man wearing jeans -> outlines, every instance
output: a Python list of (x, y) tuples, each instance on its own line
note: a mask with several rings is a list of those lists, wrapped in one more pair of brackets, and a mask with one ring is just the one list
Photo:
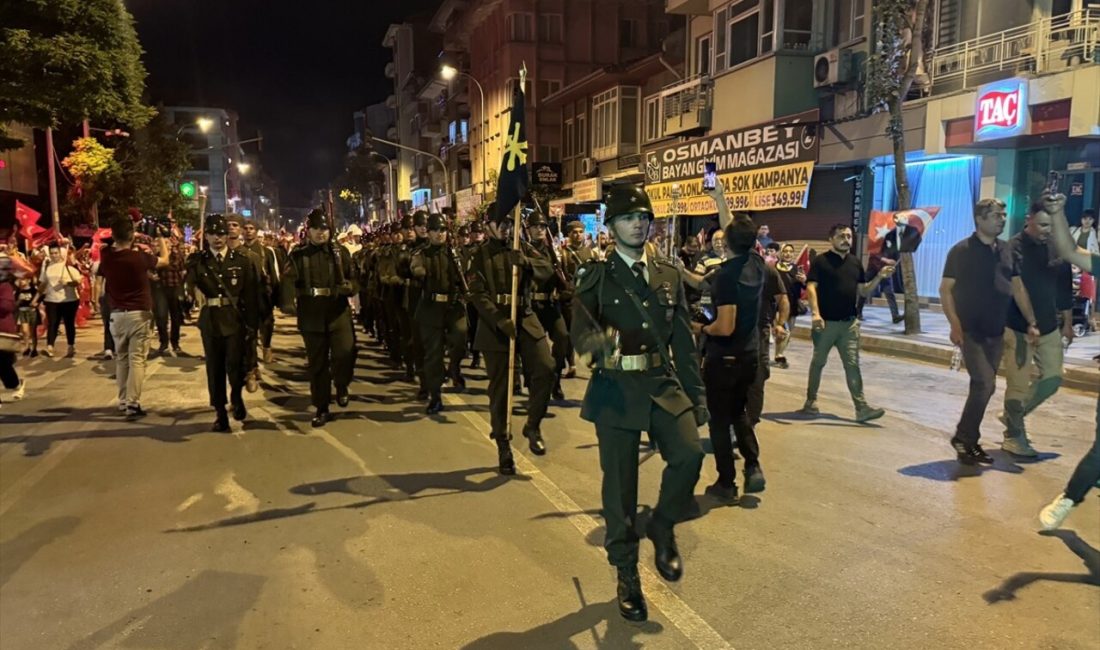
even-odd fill
[(804, 415), (817, 416), (820, 412), (816, 403), (823, 369), (833, 348), (837, 349), (844, 367), (848, 388), (855, 407), (856, 422), (863, 423), (880, 418), (886, 413), (883, 409), (870, 407), (865, 398), (859, 360), (860, 331), (857, 317), (857, 301), (859, 296), (868, 297), (879, 283), (894, 272), (895, 265), (885, 264), (879, 272), (868, 281), (862, 263), (850, 253), (853, 237), (851, 226), (839, 223), (830, 228), (829, 237), (831, 249), (815, 258), (807, 278), (807, 292), (812, 315), (812, 336), (814, 350), (809, 372), (806, 401), (801, 411)]
[(134, 226), (130, 219), (122, 217), (111, 225), (113, 244), (103, 249), (98, 273), (106, 279), (106, 289), (111, 310), (111, 333), (115, 344), (119, 410), (124, 412), (129, 419), (145, 416), (140, 404), (141, 392), (144, 380), (148, 340), (153, 320), (153, 304), (149, 276), (150, 271), (166, 267), (169, 262), (169, 249), (164, 238), (157, 238), (158, 257), (134, 248)]
[(950, 340), (961, 349), (970, 382), (969, 393), (953, 438), (951, 442), (960, 463), (970, 465), (977, 463), (992, 464), (994, 460), (979, 446), (980, 428), (986, 408), (995, 391), (997, 370), (1001, 362), (1008, 308), (1013, 298), (1020, 312), (1028, 315), (1028, 322), (1034, 322), (1030, 300), (1008, 243), (997, 239), (1004, 229), (1006, 220), (1005, 203), (997, 199), (983, 199), (974, 208), (975, 233), (958, 243), (948, 252), (940, 288), (943, 311), (950, 324)]
[[(1029, 212), (1025, 228), (1008, 242), (1017, 263), (1022, 281), (1031, 300), (1034, 314), (1025, 314), (1014, 305), (1009, 305), (1004, 350), (1004, 368), (1006, 384), (1002, 422), (1006, 427), (1002, 449), (1016, 456), (1035, 458), (1038, 454), (1029, 442), (1023, 419), (1056, 393), (1061, 383), (1063, 372), (1063, 336), (1072, 341), (1074, 335), (1072, 324), (1072, 278), (1064, 261), (1058, 259), (1048, 247), (1053, 217), (1038, 203)], [(1032, 379), (1033, 366), (1039, 370), (1038, 380)]]

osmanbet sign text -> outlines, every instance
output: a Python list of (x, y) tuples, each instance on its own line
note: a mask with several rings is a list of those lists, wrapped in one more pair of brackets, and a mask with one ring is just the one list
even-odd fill
[(785, 208), (806, 208), (813, 169), (820, 149), (820, 129), (818, 125), (818, 111), (814, 110), (786, 117), (770, 122), (663, 147), (646, 153), (645, 164), (646, 188), (657, 216), (670, 216), (673, 212), (673, 184), (679, 184), (681, 194), (674, 213), (682, 215), (698, 215), (714, 213), (716, 209), (713, 201), (701, 191), (706, 162), (715, 162), (718, 176), (732, 210), (764, 211)]

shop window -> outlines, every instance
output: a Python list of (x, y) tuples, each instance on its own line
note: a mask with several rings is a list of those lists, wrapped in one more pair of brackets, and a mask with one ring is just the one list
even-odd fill
[(866, 5), (866, 0), (835, 0), (833, 15), (834, 19), (832, 45), (838, 46), (864, 36)]
[(558, 44), (562, 42), (562, 14), (542, 14), (538, 16), (539, 32), (539, 40), (544, 43)]
[(507, 18), (509, 33), (512, 41), (525, 42), (529, 42), (534, 40), (534, 15), (529, 13), (515, 13), (509, 15)]

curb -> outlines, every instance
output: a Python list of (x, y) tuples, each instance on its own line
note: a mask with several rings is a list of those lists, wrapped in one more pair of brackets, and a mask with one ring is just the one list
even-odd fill
[[(907, 340), (894, 336), (885, 336), (863, 331), (861, 335), (861, 350), (868, 352), (904, 358), (931, 363), (948, 367), (953, 355), (953, 348), (946, 345), (917, 340)], [(1083, 365), (1065, 365), (1062, 386), (1100, 395), (1100, 373)], [(810, 327), (796, 326), (794, 336), (806, 340), (810, 339)], [(1004, 377), (1003, 373), (999, 368), (998, 375)]]

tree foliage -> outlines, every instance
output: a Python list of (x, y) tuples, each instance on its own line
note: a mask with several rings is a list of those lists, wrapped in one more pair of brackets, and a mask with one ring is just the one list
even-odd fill
[(116, 155), (121, 167), (121, 173), (110, 197), (109, 209), (120, 212), (131, 206), (138, 207), (144, 213), (162, 215), (172, 212), (179, 219), (195, 201), (181, 196), (178, 188), (184, 171), (190, 167), (189, 146), (178, 139), (173, 126), (162, 114), (158, 114), (147, 125), (119, 144)]
[(23, 142), (6, 134), (3, 126), (12, 121), (40, 128), (77, 123), (85, 119), (102, 122), (120, 122), (136, 128), (148, 122), (153, 112), (141, 101), (146, 71), (140, 59), (142, 52), (131, 16), (120, 0), (6, 0), (0, 3), (0, 102), (0, 150), (21, 147)]
[(92, 206), (102, 200), (110, 193), (110, 189), (117, 181), (121, 173), (121, 168), (115, 157), (115, 150), (105, 147), (94, 138), (78, 138), (73, 143), (73, 150), (61, 163), (62, 167), (73, 177), (73, 185), (68, 196), (70, 202), (76, 206), (80, 213), (86, 214), (90, 212)]

